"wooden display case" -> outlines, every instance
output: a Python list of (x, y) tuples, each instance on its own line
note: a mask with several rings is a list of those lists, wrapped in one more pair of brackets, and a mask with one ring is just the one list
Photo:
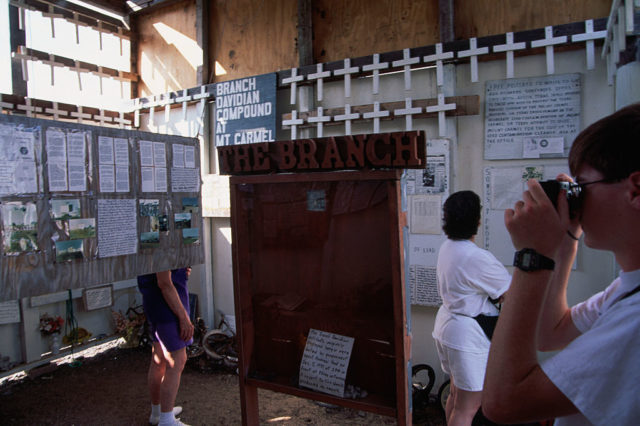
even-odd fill
[[(400, 207), (400, 170), (351, 171), (230, 177), (232, 214), (235, 308), (240, 354), (239, 373), (243, 424), (258, 424), (257, 388), (263, 388), (338, 405), (395, 417), (399, 424), (410, 424), (408, 359), (410, 353), (404, 280), (402, 229), (405, 223)], [(355, 338), (345, 383), (366, 390), (366, 398), (342, 398), (300, 387), (297, 383), (300, 365), (310, 328)]]

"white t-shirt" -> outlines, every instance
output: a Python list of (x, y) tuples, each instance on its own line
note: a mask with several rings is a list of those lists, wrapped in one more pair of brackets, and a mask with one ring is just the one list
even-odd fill
[(498, 311), (488, 298), (496, 299), (505, 293), (511, 282), (511, 276), (503, 265), (488, 251), (480, 248), (469, 240), (454, 240), (448, 239), (440, 246), (436, 268), (439, 293), (443, 301), (443, 305), (438, 311), (432, 336), (446, 346), (467, 352), (486, 353), (489, 349), (489, 341), (474, 317), (480, 314), (498, 316)]
[(602, 292), (575, 306), (571, 310), (572, 319), (577, 328), (583, 333), (557, 354), (543, 362), (541, 366), (548, 378), (570, 399), (581, 413), (556, 419), (555, 425), (637, 425), (640, 418), (640, 292), (620, 301), (624, 295), (640, 285), (640, 269), (628, 273), (624, 273)]

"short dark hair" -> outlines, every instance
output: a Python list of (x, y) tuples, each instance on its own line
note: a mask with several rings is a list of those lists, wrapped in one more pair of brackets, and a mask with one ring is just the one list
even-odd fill
[(457, 192), (448, 197), (443, 206), (443, 229), (448, 238), (458, 240), (469, 239), (477, 233), (481, 214), (481, 205), (479, 196), (471, 190)]
[(640, 103), (635, 103), (595, 122), (582, 131), (573, 142), (569, 155), (569, 167), (572, 175), (575, 176), (580, 172), (580, 168), (586, 164), (601, 172), (606, 179), (625, 178), (634, 172), (640, 170)]

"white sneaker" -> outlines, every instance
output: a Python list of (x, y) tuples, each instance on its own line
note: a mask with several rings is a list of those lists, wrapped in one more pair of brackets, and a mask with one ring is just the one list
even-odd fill
[(174, 418), (172, 423), (160, 424), (158, 425), (161, 426), (190, 426), (180, 421), (180, 419)]
[[(149, 419), (149, 423), (154, 426), (159, 424), (160, 417), (159, 413), (156, 417), (152, 414)], [(176, 406), (173, 408), (173, 412), (174, 416), (176, 416), (180, 414), (183, 410), (181, 406)]]

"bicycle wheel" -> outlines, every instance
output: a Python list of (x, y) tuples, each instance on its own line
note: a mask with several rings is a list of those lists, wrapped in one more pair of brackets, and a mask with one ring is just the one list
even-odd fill
[(446, 380), (440, 387), (438, 391), (438, 395), (437, 395), (440, 406), (445, 412), (446, 410), (446, 403), (448, 398), (450, 394), (450, 380)]
[(206, 353), (212, 358), (216, 360), (222, 360), (224, 357), (226, 349), (226, 346), (230, 345), (231, 338), (225, 333), (222, 330), (216, 329), (207, 332), (204, 336), (202, 340), (202, 345)]
[[(413, 406), (417, 409), (426, 407), (429, 402), (429, 394), (435, 382), (435, 373), (432, 367), (426, 364), (418, 364), (412, 367), (412, 390)], [(426, 378), (423, 373), (426, 372)]]

